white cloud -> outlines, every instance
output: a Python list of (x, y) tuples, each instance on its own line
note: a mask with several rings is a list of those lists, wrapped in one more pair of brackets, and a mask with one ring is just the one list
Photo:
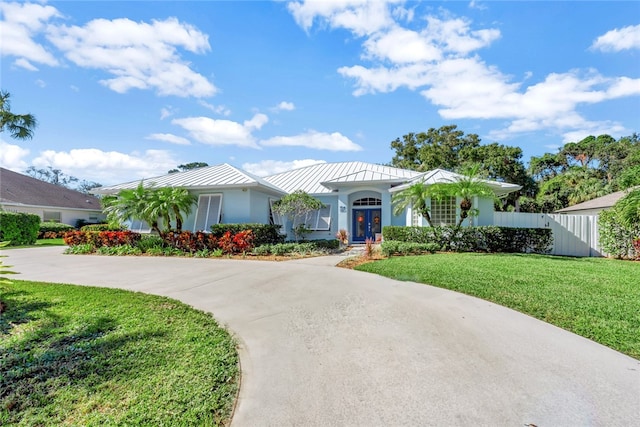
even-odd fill
[(198, 100), (198, 104), (204, 107), (217, 114), (225, 116), (229, 116), (231, 114), (231, 110), (229, 110), (226, 106), (222, 105), (213, 105), (203, 100)]
[(51, 166), (60, 169), (65, 173), (83, 179), (99, 182), (105, 185), (152, 177), (164, 174), (181, 162), (173, 158), (170, 152), (165, 150), (147, 150), (143, 152), (122, 153), (115, 151), (105, 151), (94, 148), (88, 149), (73, 149), (67, 152), (62, 151), (58, 152), (51, 150), (41, 152), (39, 156), (32, 161), (33, 165), (39, 168)]
[(332, 28), (343, 28), (351, 31), (359, 36), (371, 34), (393, 24), (393, 20), (387, 4), (396, 3), (402, 3), (402, 0), (378, 0), (374, 1), (358, 0), (345, 0), (321, 1), (307, 0), (306, 1), (289, 3), (288, 8), (299, 25), (307, 31), (312, 27), (316, 19), (325, 20)]
[(167, 133), (155, 133), (147, 136), (145, 139), (162, 141), (178, 145), (192, 145), (188, 139), (182, 137)]
[(37, 79), (35, 82), (37, 86), (41, 87), (42, 88), (46, 87), (46, 83), (45, 81), (41, 79)]
[(35, 41), (35, 37), (45, 30), (48, 21), (61, 16), (57, 9), (51, 6), (32, 3), (12, 3), (0, 2), (0, 11), (3, 16), (0, 27), (0, 38), (2, 38), (2, 56), (12, 56), (17, 58), (15, 65), (19, 66), (32, 71), (37, 68), (31, 63), (37, 63), (54, 66), (59, 64), (57, 59), (41, 44)]
[(167, 108), (163, 107), (160, 112), (160, 119), (163, 120), (173, 115), (174, 113), (172, 108), (170, 107)]
[(279, 111), (291, 111), (295, 110), (295, 106), (293, 102), (281, 101), (274, 109), (274, 110)]
[(286, 161), (270, 160), (264, 160), (257, 163), (244, 163), (241, 168), (253, 174), (261, 177), (275, 174), (312, 165), (327, 162), (323, 160), (303, 159), (301, 160)]
[(629, 49), (640, 49), (640, 25), (629, 26), (609, 31), (603, 35), (598, 37), (592, 44), (591, 49), (598, 50), (605, 52), (617, 52)]
[(258, 113), (251, 119), (246, 121), (242, 124), (229, 120), (217, 119), (213, 119), (206, 117), (191, 117), (172, 120), (172, 124), (180, 126), (189, 132), (189, 135), (195, 140), (202, 143), (215, 146), (222, 145), (236, 145), (240, 147), (259, 148), (251, 131), (260, 129), (269, 120), (266, 115)]
[(0, 140), (0, 166), (17, 172), (23, 172), (28, 166), (24, 159), (29, 154), (29, 150), (17, 145), (10, 144)]
[(124, 93), (134, 88), (141, 89), (153, 89), (160, 95), (191, 96), (200, 97), (211, 96), (216, 93), (217, 88), (203, 76), (190, 68), (189, 63), (183, 60), (178, 53), (178, 47), (197, 54), (207, 53), (210, 49), (208, 36), (189, 24), (179, 22), (176, 18), (169, 18), (163, 21), (154, 20), (150, 23), (136, 22), (125, 18), (112, 20), (102, 19), (95, 19), (82, 26), (58, 26), (49, 28), (48, 39), (71, 61), (80, 67), (100, 69), (115, 77), (99, 81), (117, 93)]
[(14, 65), (25, 69), (29, 71), (37, 71), (40, 70), (36, 67), (30, 62), (24, 58), (19, 58), (14, 61)]
[(338, 132), (330, 133), (325, 133), (312, 130), (302, 134), (293, 136), (277, 136), (261, 141), (260, 144), (264, 146), (298, 146), (322, 150), (337, 151), (361, 151), (362, 147), (352, 141), (348, 138)]
[[(517, 81), (496, 67), (483, 61), (478, 51), (489, 46), (502, 36), (498, 28), (475, 28), (470, 19), (453, 17), (445, 11), (441, 11), (439, 16), (428, 15), (422, 18), (425, 25), (408, 28), (401, 20), (407, 17), (403, 11), (391, 10), (394, 6), (381, 2), (373, 2), (393, 11), (387, 14), (381, 12), (376, 15), (388, 17), (383, 25), (372, 26), (370, 31), (364, 31), (356, 25), (347, 25), (338, 18), (344, 13), (360, 14), (372, 7), (369, 2), (354, 1), (293, 3), (289, 8), (299, 25), (308, 30), (316, 23), (348, 29), (356, 37), (363, 38), (361, 57), (364, 63), (341, 67), (337, 70), (342, 76), (354, 80), (354, 96), (391, 92), (403, 87), (420, 93), (427, 101), (440, 108), (438, 113), (445, 119), (499, 119), (507, 122), (504, 128), (492, 131), (490, 135), (497, 138), (507, 138), (519, 133), (545, 130), (573, 137), (573, 132), (608, 129), (619, 134), (622, 127), (619, 123), (590, 121), (577, 112), (581, 106), (640, 94), (640, 80), (627, 77), (606, 78), (593, 70), (572, 70), (562, 73), (553, 73), (534, 82), (532, 73), (526, 73), (522, 81)], [(599, 38), (593, 45), (601, 49), (628, 49), (640, 47), (640, 25), (612, 31)], [(293, 145), (306, 145), (293, 138), (279, 137), (267, 142)], [(479, 7), (473, 0), (469, 7)]]

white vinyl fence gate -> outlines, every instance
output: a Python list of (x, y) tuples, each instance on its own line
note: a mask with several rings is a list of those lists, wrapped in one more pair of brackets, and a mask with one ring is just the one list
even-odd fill
[(554, 255), (559, 255), (585, 257), (599, 257), (605, 255), (601, 249), (599, 243), (598, 215), (576, 215), (558, 214), (528, 213), (494, 212), (494, 225), (498, 226), (532, 228), (551, 228), (553, 235), (553, 247), (550, 253)]

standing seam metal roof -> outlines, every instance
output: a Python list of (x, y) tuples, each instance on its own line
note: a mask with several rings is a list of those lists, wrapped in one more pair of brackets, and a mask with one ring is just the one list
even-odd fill
[[(151, 178), (144, 179), (144, 186), (169, 187), (186, 187), (184, 188), (239, 186), (245, 185), (250, 186), (257, 185), (267, 187), (274, 191), (282, 193), (283, 191), (277, 187), (263, 179), (225, 163), (223, 164), (205, 167), (182, 172), (178, 172)], [(98, 192), (103, 193), (116, 192), (123, 189), (131, 189), (137, 187), (141, 181), (137, 180), (121, 184), (100, 188)]]
[(265, 180), (289, 193), (298, 190), (302, 190), (310, 194), (324, 194), (331, 193), (332, 189), (321, 184), (325, 183), (352, 182), (391, 181), (404, 182), (420, 175), (419, 172), (363, 162), (356, 161), (352, 162), (326, 163), (317, 164), (265, 177)]

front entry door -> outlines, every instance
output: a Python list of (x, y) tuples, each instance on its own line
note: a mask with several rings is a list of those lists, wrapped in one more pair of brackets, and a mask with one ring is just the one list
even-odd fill
[(371, 238), (375, 240), (376, 234), (381, 232), (381, 209), (353, 209), (353, 231), (352, 238), (353, 242), (365, 242), (365, 239)]

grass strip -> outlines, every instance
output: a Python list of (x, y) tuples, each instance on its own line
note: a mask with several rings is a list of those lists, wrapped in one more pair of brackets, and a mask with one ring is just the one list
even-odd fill
[(456, 291), (488, 300), (532, 316), (607, 346), (640, 360), (640, 263), (600, 258), (576, 258), (522, 254), (443, 253), (423, 256), (394, 257), (357, 266), (357, 270), (371, 272), (395, 279), (423, 283)]
[(15, 281), (11, 284), (0, 286), (0, 297), (8, 308), (0, 316), (0, 425), (30, 426), (53, 425), (228, 425), (239, 381), (238, 357), (234, 340), (211, 316), (172, 299), (120, 290), (22, 281)]

